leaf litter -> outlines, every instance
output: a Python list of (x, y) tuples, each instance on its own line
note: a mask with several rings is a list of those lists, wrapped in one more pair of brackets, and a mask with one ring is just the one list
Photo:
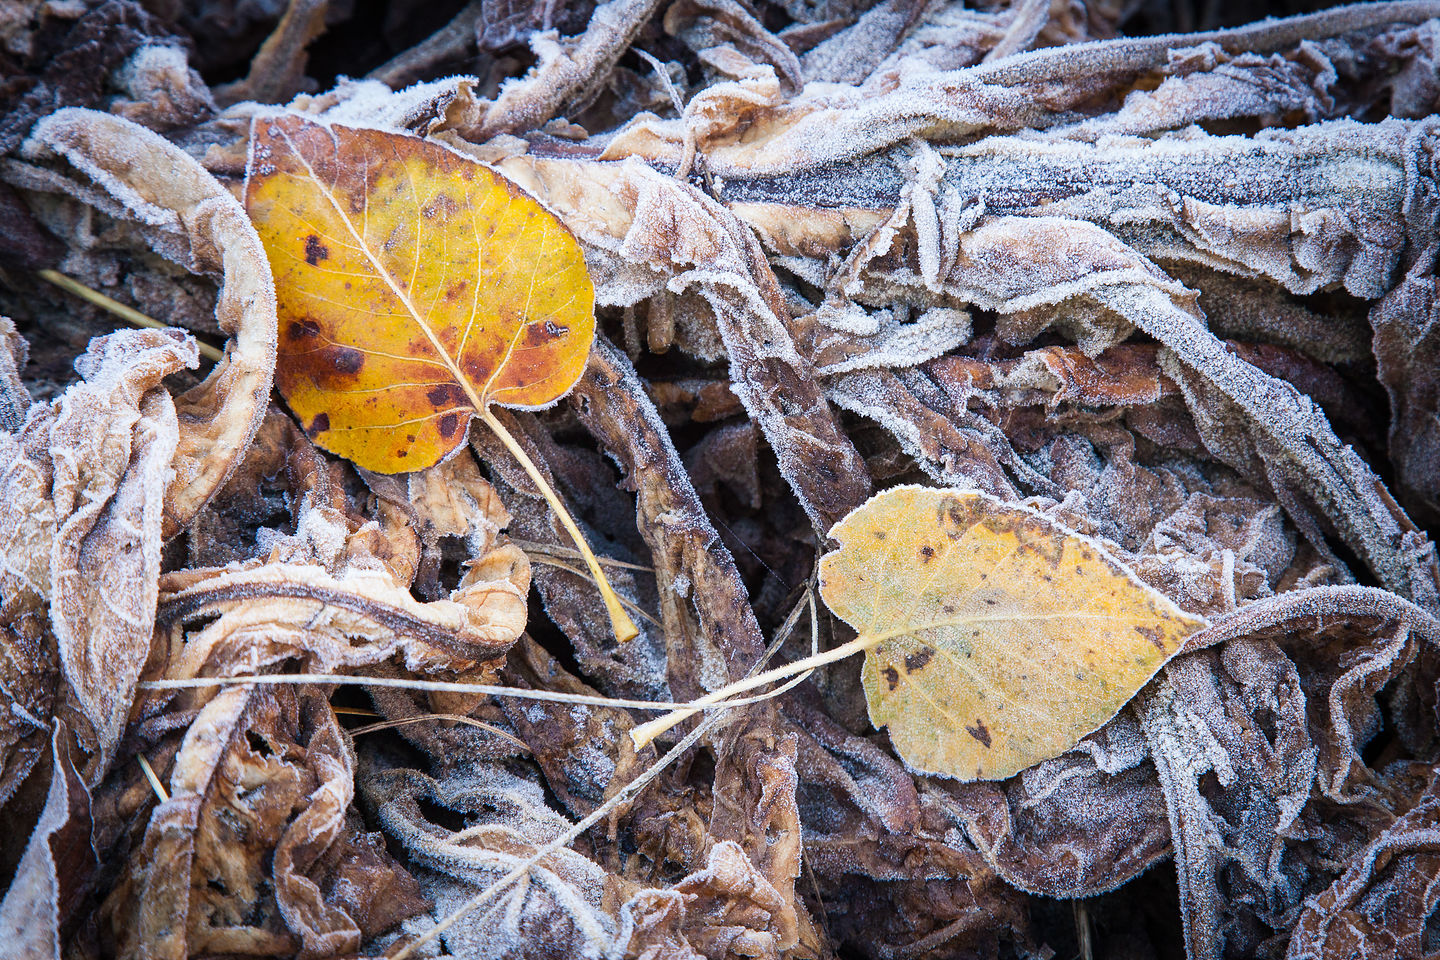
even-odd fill
[[(25, 957), (354, 956), (833, 957), (1412, 957), (1435, 953), (1438, 577), (1434, 351), (1436, 3), (1369, 3), (1241, 25), (1274, 9), (1159, 3), (682, 2), (393, 4), (373, 23), (341, 4), (195, 5), (176, 16), (113, 0), (28, 8), (5, 21), (0, 139), (0, 545), (0, 799), (4, 950)], [(449, 432), (368, 452), (333, 438), (370, 396), (397, 396), (424, 351), (396, 332), (546, 331), (564, 345), (545, 396), (488, 391), (408, 406)], [(367, 383), (326, 351), (293, 363), (306, 322), (349, 349), (391, 354)], [(528, 257), (564, 317), (472, 263)], [(471, 310), (395, 311), (397, 296), (470, 284)], [(952, 515), (969, 517), (943, 576), (924, 573)], [(491, 217), (487, 196), (559, 240), (534, 244)], [(388, 157), (430, 189), (387, 206)], [(292, 176), (290, 144), (318, 147), (310, 193)], [(1132, 645), (1076, 623), (1098, 602)], [(125, 329), (103, 299), (159, 321), (160, 329)], [(989, 598), (1010, 612), (984, 625), (960, 606)], [(413, 281), (388, 285), (368, 264), (394, 260)], [(344, 248), (345, 216), (363, 211), (359, 245)]]

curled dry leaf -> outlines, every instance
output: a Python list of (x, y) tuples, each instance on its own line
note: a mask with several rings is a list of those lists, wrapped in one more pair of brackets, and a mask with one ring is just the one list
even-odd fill
[(1330, 888), (1306, 904), (1286, 955), (1291, 960), (1327, 960), (1344, 956), (1373, 957), (1424, 956), (1427, 950), (1427, 922), (1438, 901), (1433, 880), (1440, 868), (1440, 824), (1437, 820), (1437, 797), (1434, 785), (1413, 808), (1368, 844)]
[[(546, 805), (539, 785), (495, 765), (479, 765), (439, 782), (414, 770), (374, 770), (361, 784), (381, 823), (434, 876), (427, 885), (442, 917), (469, 898), (472, 884), (481, 886), (499, 879), (570, 825)], [(444, 936), (450, 952), (486, 956), (523, 951), (524, 945), (538, 938), (564, 950), (567, 956), (596, 958), (608, 956), (617, 925), (605, 906), (617, 892), (614, 878), (578, 852), (561, 849), (541, 860), (522, 883), (508, 889)], [(427, 817), (426, 811), (440, 808), (466, 817), (466, 827), (458, 836)]]
[[(1296, 591), (1257, 602), (1193, 637), (1193, 645), (1217, 645), (1176, 658), (1143, 699), (1138, 711), (1165, 797), (1176, 849), (1188, 953), (1197, 958), (1261, 950), (1269, 931), (1288, 931), (1299, 918), (1304, 897), (1318, 895), (1334, 876), (1307, 859), (1319, 850), (1304, 830), (1317, 827), (1328, 856), (1353, 857), (1401, 811), (1415, 807), (1433, 776), (1428, 766), (1409, 777), (1403, 760), (1383, 775), (1366, 764), (1354, 747), (1378, 721), (1375, 693), (1415, 664), (1425, 646), (1440, 634), (1440, 624), (1432, 615), (1382, 590), (1349, 586)], [(1249, 930), (1221, 935), (1224, 915), (1244, 914)], [(1426, 725), (1434, 722), (1433, 704), (1423, 708)], [(1253, 905), (1241, 908), (1227, 905), (1242, 899)]]
[(245, 661), (254, 666), (300, 656), (312, 662), (317, 673), (378, 663), (400, 654), (410, 670), (459, 669), (501, 655), (524, 629), (529, 566), (522, 553), (509, 545), (474, 567), (451, 598), (420, 604), (384, 570), (352, 568), (335, 577), (319, 566), (269, 563), (246, 570), (196, 571), (167, 584), (159, 619), (164, 623), (221, 615), (188, 642), (170, 680), (193, 676), (214, 656), (227, 665)]
[[(502, 656), (525, 628), (531, 566), (522, 551), (497, 537), (508, 516), (503, 506), (478, 476), (468, 475), (457, 459), (447, 474), (470, 481), (470, 491), (482, 497), (478, 503), (456, 488), (444, 504), (418, 497), (414, 508), (422, 528), (465, 523), (470, 531), (470, 559), (457, 587), (449, 596), (424, 603), (415, 599), (397, 568), (394, 546), (375, 522), (353, 523), (345, 516), (343, 494), (332, 486), (326, 463), (301, 481), (305, 489), (293, 538), (272, 538), (268, 556), (217, 568), (194, 568), (162, 576), (159, 623), (179, 632), (196, 620), (204, 624), (176, 648), (163, 668), (166, 679), (255, 671), (271, 664), (299, 658), (317, 673), (371, 666), (398, 657), (409, 670), (423, 673), (466, 669)], [(417, 570), (413, 561), (400, 565), (412, 578)], [(307, 441), (299, 437), (302, 452), (315, 456)], [(339, 495), (340, 508), (324, 502)], [(465, 512), (458, 518), (451, 514), (456, 507)]]
[[(323, 696), (313, 690), (294, 691), (238, 687), (220, 692), (191, 721), (168, 778), (168, 797), (151, 810), (138, 857), (133, 857), (102, 908), (118, 957), (185, 957), (197, 953), (243, 953), (266, 956), (326, 957), (358, 948), (362, 931), (352, 911), (369, 925), (372, 917), (412, 913), (424, 906), (413, 883), (383, 852), (370, 849), (368, 870), (351, 873), (375, 884), (362, 890), (347, 886), (345, 868), (325, 855), (339, 839), (357, 857), (365, 844), (345, 815), (354, 792), (354, 761), (347, 740)], [(379, 906), (372, 898), (388, 894), (397, 901)]]
[(712, 865), (725, 844), (735, 844), (778, 896), (778, 905), (768, 907), (775, 950), (813, 956), (823, 952), (818, 932), (805, 909), (797, 908), (796, 885), (801, 873), (801, 827), (796, 791), (799, 782), (795, 766), (797, 738), (792, 734), (778, 740), (772, 731), (779, 725), (769, 711), (761, 708), (730, 728), (717, 751), (717, 785), (710, 831), (723, 841), (711, 853)]
[(90, 793), (70, 758), (69, 732), (63, 720), (57, 720), (51, 738), (52, 774), (44, 805), (0, 907), (0, 933), (13, 954), (43, 960), (58, 960), (61, 956), (60, 931), (80, 901), (80, 894), (97, 866), (88, 838), (92, 827)]

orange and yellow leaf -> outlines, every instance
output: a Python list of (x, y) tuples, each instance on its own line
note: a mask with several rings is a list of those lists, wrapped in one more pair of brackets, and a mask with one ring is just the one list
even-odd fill
[(439, 144), (402, 134), (317, 124), (295, 114), (256, 121), (253, 133), (245, 202), (267, 251), (276, 280), (279, 315), (277, 387), (316, 444), (375, 472), (391, 473), (417, 470), (436, 463), (465, 441), (469, 420), (491, 403), (522, 408), (542, 408), (566, 394), (582, 374), (594, 337), (593, 290), (578, 242), (556, 218), (512, 183), (484, 166)]

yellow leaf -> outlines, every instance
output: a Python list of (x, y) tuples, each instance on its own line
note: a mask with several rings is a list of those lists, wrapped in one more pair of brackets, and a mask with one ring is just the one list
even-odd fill
[(1035, 512), (974, 491), (901, 486), (877, 494), (830, 529), (840, 547), (820, 560), (820, 593), (829, 607), (859, 632), (849, 643), (731, 684), (633, 729), (630, 736), (638, 748), (698, 711), (733, 704), (740, 694), (864, 651), (862, 678), (872, 723), (888, 728), (893, 745), (911, 769), (967, 780), (1002, 779), (1068, 750), (1114, 716), (1205, 621), (1184, 611), (1141, 581), (1099, 544)]
[(906, 486), (884, 491), (850, 514), (830, 531), (841, 547), (821, 560), (821, 594), (829, 607), (859, 632), (866, 651), (862, 677), (872, 723), (888, 727), (894, 747), (913, 769), (969, 780), (1001, 779), (1065, 751), (1113, 717), (1180, 647), (1188, 635), (1206, 624), (1143, 583), (1096, 542), (1067, 530), (1037, 512), (976, 492)]
[(582, 374), (594, 337), (593, 290), (578, 242), (555, 217), (509, 181), (476, 162), (429, 140), (382, 131), (322, 125), (291, 114), (255, 122), (245, 204), (265, 246), (275, 276), (280, 330), (276, 385), (317, 445), (378, 473), (410, 472), (435, 464), (466, 440), (470, 416), (483, 415), (487, 404), (539, 409), (565, 395)]

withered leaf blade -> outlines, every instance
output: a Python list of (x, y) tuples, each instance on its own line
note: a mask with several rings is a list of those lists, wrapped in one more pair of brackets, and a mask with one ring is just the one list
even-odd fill
[(594, 338), (593, 290), (578, 243), (558, 220), (512, 183), (482, 165), (436, 143), (386, 131), (320, 125), (297, 115), (257, 120), (247, 172), (246, 207), (265, 245), (276, 279), (279, 325), (278, 388), (317, 445), (378, 473), (409, 472), (435, 464), (465, 440), (469, 418), (489, 404), (540, 409), (566, 394), (580, 376)]
[(870, 641), (861, 674), (872, 722), (887, 727), (898, 753), (913, 769), (967, 780), (1000, 779), (1068, 750), (1115, 715), (1203, 623), (1140, 581), (1096, 542), (1067, 530), (1036, 512), (974, 491), (901, 486), (876, 495), (830, 531), (842, 547), (821, 559), (821, 593), (829, 607)]

